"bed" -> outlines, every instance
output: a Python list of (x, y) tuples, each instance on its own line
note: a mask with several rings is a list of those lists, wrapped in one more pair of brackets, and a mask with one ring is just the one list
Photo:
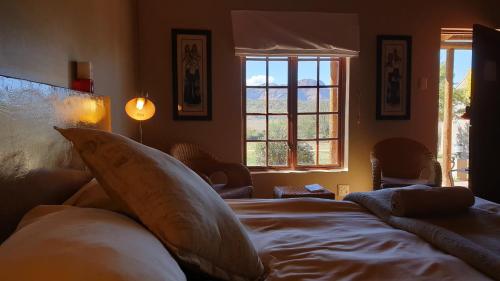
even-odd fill
[[(67, 176), (64, 184), (59, 184), (61, 176), (42, 177), (24, 184), (25, 193), (19, 199), (26, 206), (16, 210), (16, 216), (3, 207), (1, 216), (15, 216), (16, 231), (0, 245), (0, 280), (109, 280), (214, 280), (218, 279), (198, 274), (182, 262), (159, 236), (121, 205), (111, 199), (89, 172), (76, 158), (70, 146), (66, 145), (61, 137), (51, 131), (51, 125), (89, 127), (110, 130), (110, 122), (85, 117), (85, 122), (60, 117), (60, 111), (55, 111), (54, 106), (67, 99), (84, 98), (100, 104), (103, 98), (52, 87), (45, 88), (41, 104), (53, 104), (42, 108), (36, 118), (39, 122), (37, 133), (49, 134), (39, 145), (62, 148), (50, 151), (42, 149), (29, 151), (29, 155), (17, 159), (57, 159), (52, 161), (17, 161), (17, 169), (3, 169), (1, 191), (12, 188), (12, 182), (41, 169), (50, 174), (61, 169), (81, 170), (83, 174)], [(392, 227), (366, 208), (353, 202), (305, 198), (291, 199), (233, 199), (225, 201), (240, 223), (263, 264), (265, 273), (258, 279), (271, 281), (278, 280), (491, 280), (495, 277), (482, 272), (460, 259), (444, 252), (412, 233)], [(0, 96), (4, 113), (17, 99), (10, 94), (10, 102), (6, 103), (6, 94), (14, 92), (32, 95), (39, 86), (29, 82), (15, 82), (13, 78), (0, 77)], [(26, 128), (13, 126), (2, 138), (3, 145), (16, 149), (9, 135), (17, 135)], [(478, 205), (495, 216), (500, 216), (500, 207), (496, 204), (479, 199)], [(70, 111), (82, 112), (79, 106), (87, 102), (78, 101)], [(19, 155), (11, 151), (0, 155)], [(47, 188), (47, 185), (61, 185), (57, 188)], [(20, 116), (24, 116), (23, 111), (15, 111)], [(65, 111), (66, 116), (75, 116)]]
[(288, 200), (251, 200), (229, 201), (230, 205), (249, 229), (250, 237), (255, 243), (264, 262), (270, 269), (268, 280), (488, 280), (489, 278), (474, 269), (459, 259), (438, 250), (413, 234), (391, 227), (359, 205), (352, 202), (332, 201), (317, 199), (290, 199)]

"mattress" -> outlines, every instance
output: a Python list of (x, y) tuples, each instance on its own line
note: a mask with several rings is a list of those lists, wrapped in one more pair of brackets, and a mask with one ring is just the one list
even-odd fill
[(226, 200), (247, 229), (250, 237), (257, 249), (266, 268), (268, 281), (285, 280), (289, 281), (298, 280), (490, 280), (489, 278), (455, 257), (442, 252), (413, 234), (390, 227), (365, 209), (355, 203), (311, 198), (299, 198), (283, 200), (260, 199), (238, 200)]

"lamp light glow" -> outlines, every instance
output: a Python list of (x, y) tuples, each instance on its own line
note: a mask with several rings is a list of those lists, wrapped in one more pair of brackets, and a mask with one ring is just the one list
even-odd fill
[(145, 102), (145, 98), (137, 98), (136, 101), (136, 107), (138, 110), (142, 110), (144, 107)]
[(155, 107), (154, 103), (150, 100), (144, 97), (139, 97), (129, 100), (125, 106), (125, 110), (128, 116), (135, 120), (142, 121), (150, 119), (154, 115), (155, 111)]

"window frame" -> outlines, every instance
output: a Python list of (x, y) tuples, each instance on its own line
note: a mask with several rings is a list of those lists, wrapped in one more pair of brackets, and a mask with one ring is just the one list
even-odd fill
[[(262, 61), (266, 62), (266, 86), (250, 86), (247, 88), (261, 88), (266, 90), (266, 113), (246, 113), (246, 67), (247, 57), (241, 57), (240, 62), (242, 77), (241, 87), (242, 107), (242, 156), (245, 166), (247, 162), (247, 156), (246, 121), (248, 115), (259, 116), (266, 116), (266, 136), (264, 140), (254, 140), (249, 142), (266, 142), (266, 166), (246, 166), (252, 171), (269, 171), (292, 170), (300, 171), (317, 170), (339, 170), (344, 168), (345, 126), (345, 108), (346, 86), (347, 81), (346, 79), (347, 59), (340, 57), (329, 58), (318, 56), (310, 57), (310, 59), (302, 58), (295, 56), (288, 56), (287, 60), (283, 59), (280, 61), (288, 61), (288, 85), (279, 87), (269, 87), (269, 61), (277, 61), (268, 56), (251, 56), (250, 61)], [(268, 138), (268, 126), (269, 128), (268, 116), (279, 115), (286, 115), (281, 113), (269, 113), (269, 89), (274, 88), (287, 88), (287, 101), (288, 111), (286, 114), (288, 121), (288, 140), (286, 141), (288, 148), (288, 166), (269, 166), (268, 159), (268, 152), (269, 142), (274, 142)], [(302, 165), (298, 165), (297, 152), (298, 141), (309, 141), (309, 140), (298, 140), (298, 115), (312, 115), (316, 116), (316, 138), (310, 140), (316, 142), (315, 162), (319, 164), (319, 141), (337, 141), (337, 163), (333, 164)], [(301, 86), (301, 88), (313, 88), (318, 90), (316, 105), (316, 111), (309, 113), (299, 113), (297, 105), (297, 96), (299, 87), (297, 78), (299, 61), (317, 61), (316, 82), (316, 86)], [(339, 61), (338, 78), (338, 85), (319, 85), (319, 69), (321, 60), (335, 61)], [(338, 116), (338, 130), (336, 138), (320, 138), (319, 133), (319, 116), (322, 114), (333, 114)], [(320, 88), (337, 88), (338, 98), (337, 102), (338, 112), (319, 112), (319, 106), (320, 102), (319, 95)]]

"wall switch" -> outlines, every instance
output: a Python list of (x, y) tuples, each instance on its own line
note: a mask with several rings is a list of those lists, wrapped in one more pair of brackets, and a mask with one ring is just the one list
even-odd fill
[(343, 198), (349, 194), (350, 192), (350, 186), (347, 184), (338, 184), (337, 186), (338, 196), (339, 198)]

